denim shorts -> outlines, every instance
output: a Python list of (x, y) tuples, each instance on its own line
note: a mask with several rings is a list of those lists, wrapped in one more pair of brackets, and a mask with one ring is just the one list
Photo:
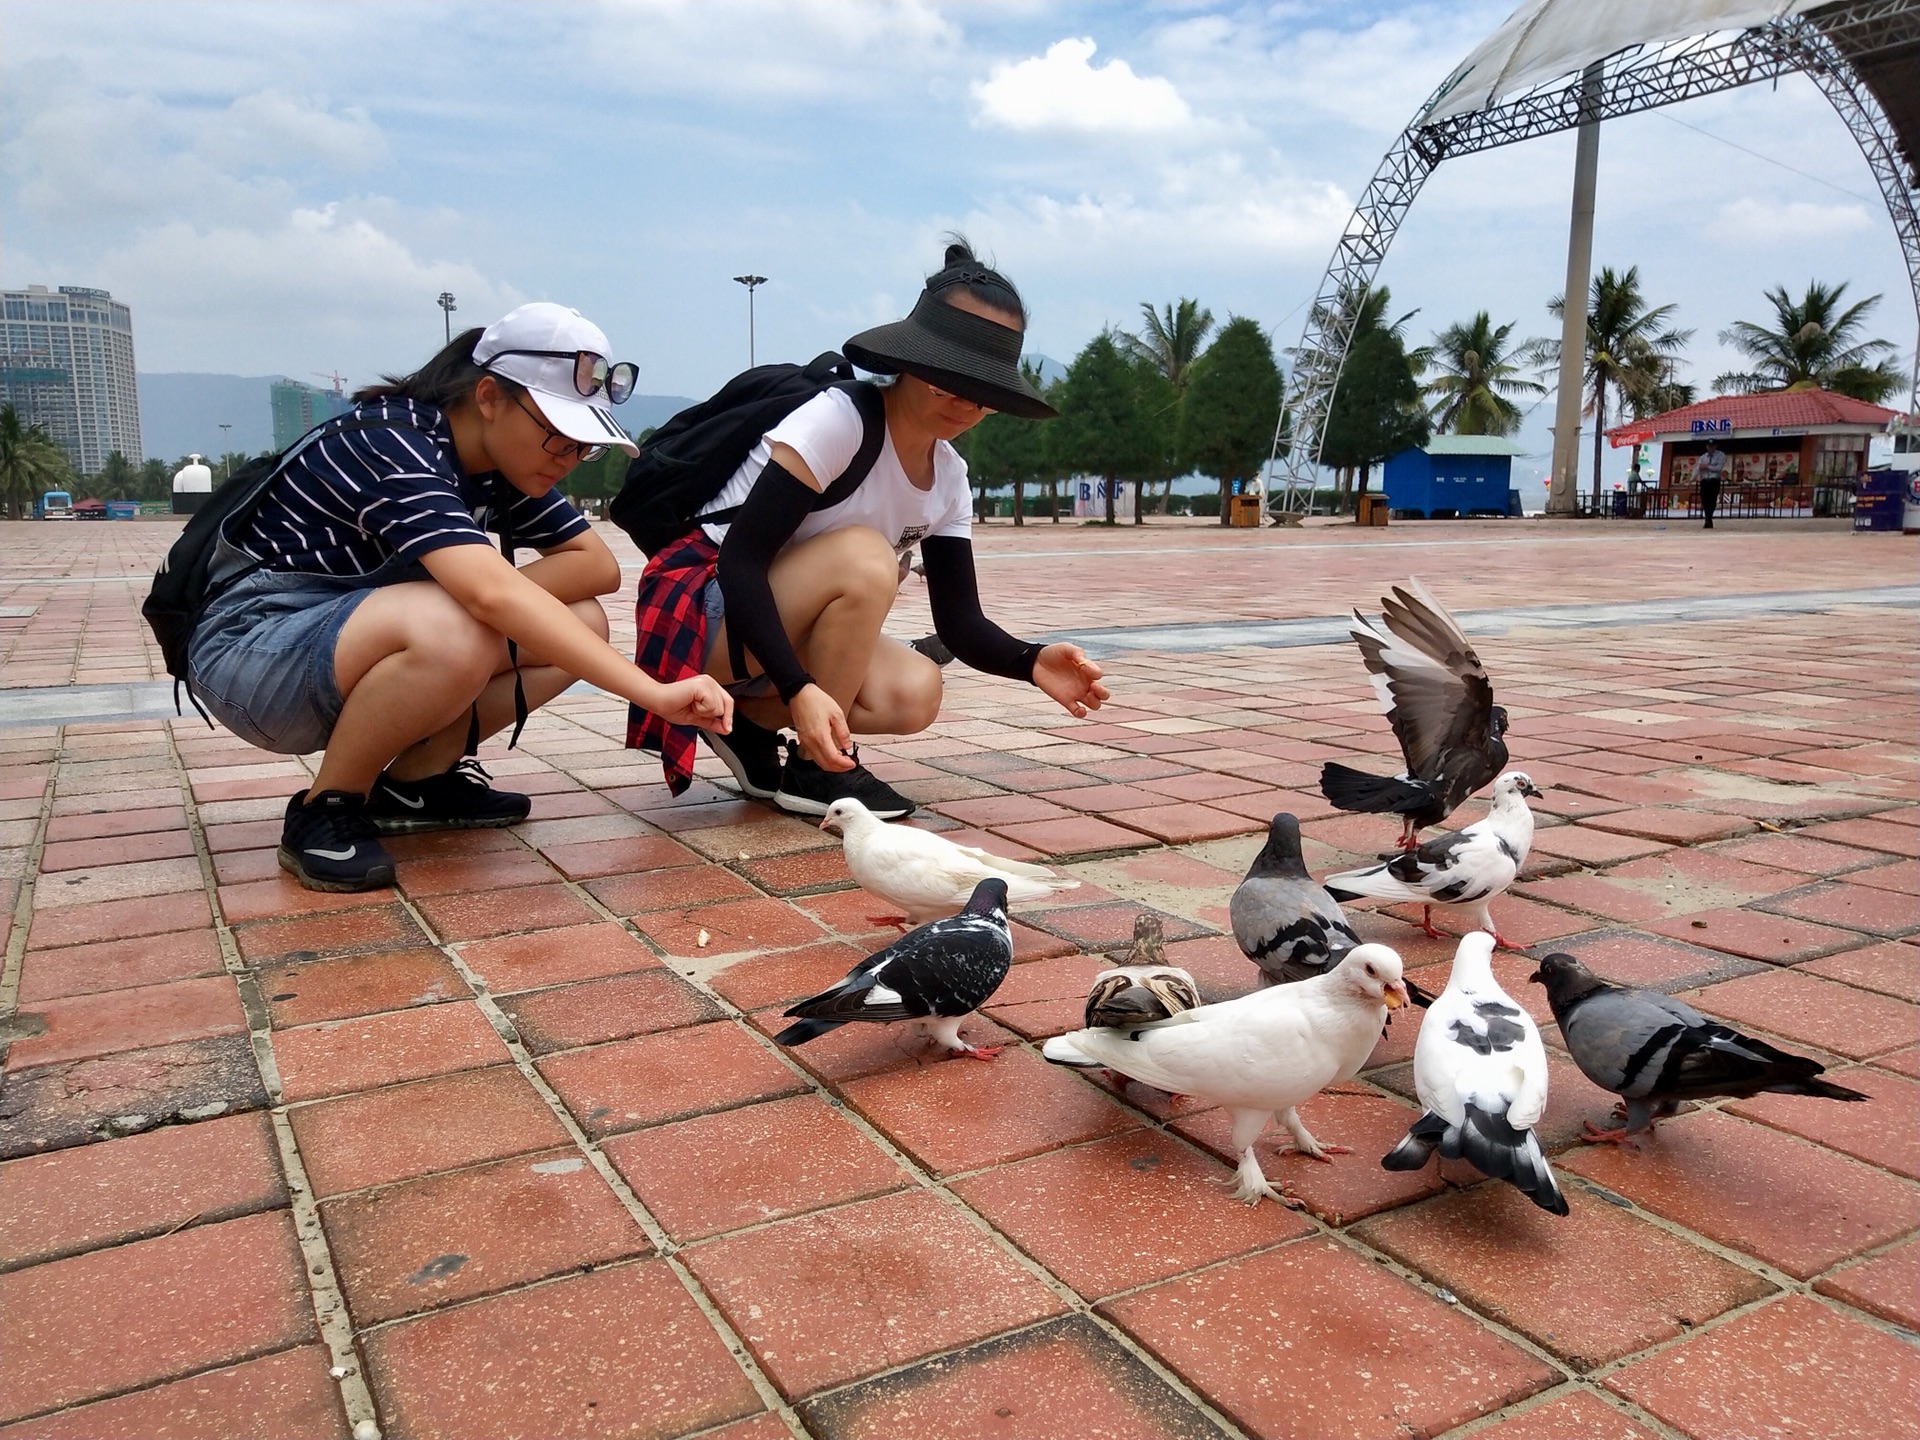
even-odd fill
[[(705, 662), (710, 665), (724, 618), (724, 602), (718, 576), (707, 580), (703, 598), (706, 636)], [(756, 699), (776, 696), (777, 689), (770, 677), (763, 673), (727, 683), (722, 687), (737, 699)]]
[[(400, 562), (365, 576), (339, 577), (314, 573), (254, 570), (222, 589), (202, 614), (189, 647), (190, 690), (216, 719), (247, 742), (277, 754), (307, 754), (325, 749), (344, 702), (336, 680), (334, 654), (341, 631), (360, 601), (381, 585), (429, 577), (418, 563)], [(220, 575), (225, 553), (215, 562), (214, 575)]]

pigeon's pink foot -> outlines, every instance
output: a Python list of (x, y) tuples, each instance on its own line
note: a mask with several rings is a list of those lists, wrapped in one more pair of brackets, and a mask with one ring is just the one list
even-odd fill
[(871, 926), (882, 928), (890, 927), (900, 929), (903, 933), (910, 928), (910, 919), (904, 915), (885, 915), (871, 916), (864, 917)]
[(1440, 939), (1450, 938), (1446, 933), (1434, 927), (1431, 921), (1431, 906), (1423, 906), (1423, 916), (1419, 926), (1429, 938)]
[(1349, 1155), (1354, 1153), (1353, 1148), (1321, 1141), (1319, 1148), (1321, 1153), (1315, 1154), (1309, 1154), (1309, 1158), (1322, 1163), (1331, 1164), (1333, 1155)]
[(991, 1061), (1004, 1049), (1005, 1045), (989, 1046), (969, 1046), (954, 1053), (952, 1058)]
[(1578, 1136), (1584, 1143), (1595, 1144), (1633, 1144), (1630, 1133), (1624, 1126), (1603, 1130), (1594, 1127), (1590, 1121), (1582, 1121), (1582, 1133)]
[(1512, 951), (1524, 951), (1525, 947), (1508, 940), (1496, 930), (1491, 932), (1497, 949), (1504, 949)]

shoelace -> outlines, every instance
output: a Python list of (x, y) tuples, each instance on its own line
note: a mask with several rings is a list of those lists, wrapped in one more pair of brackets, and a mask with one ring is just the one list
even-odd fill
[(476, 758), (470, 756), (460, 759), (446, 774), (447, 778), (458, 778), (485, 788), (490, 788), (491, 775)]

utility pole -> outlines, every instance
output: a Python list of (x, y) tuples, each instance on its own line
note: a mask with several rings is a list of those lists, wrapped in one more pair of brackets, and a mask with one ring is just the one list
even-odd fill
[(442, 291), (437, 298), (438, 305), (443, 310), (444, 336), (445, 343), (450, 343), (451, 337), (451, 314), (457, 309), (456, 298), (451, 292)]
[(217, 427), (221, 429), (223, 436), (223, 476), (222, 483), (231, 478), (230, 447), (228, 443), (228, 434), (232, 427), (231, 422), (219, 422)]
[(757, 362), (755, 356), (755, 336), (754, 293), (760, 285), (766, 283), (767, 277), (755, 274), (747, 274), (733, 277), (735, 281), (746, 287), (749, 298), (749, 368), (753, 368)]
[(1588, 290), (1590, 281), (1599, 135), (1598, 113), (1603, 73), (1601, 62), (1596, 61), (1584, 71), (1580, 111), (1585, 118), (1578, 128), (1575, 171), (1571, 213), (1551, 471), (1546, 509), (1549, 516), (1578, 514), (1578, 461), (1586, 338)]

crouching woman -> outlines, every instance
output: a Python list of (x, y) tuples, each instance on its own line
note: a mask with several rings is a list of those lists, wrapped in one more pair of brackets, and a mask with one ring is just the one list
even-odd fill
[[(227, 523), (210, 570), (211, 599), (195, 628), (189, 650), (189, 685), (208, 710), (249, 743), (284, 755), (324, 751), (314, 783), (288, 800), (278, 862), (311, 890), (359, 891), (393, 884), (395, 869), (381, 834), (511, 825), (529, 814), (529, 797), (494, 789), (472, 755), (477, 744), (582, 679), (686, 725), (727, 729), (733, 702), (711, 678), (660, 684), (611, 649), (600, 596), (619, 587), (619, 564), (555, 486), (579, 463), (611, 445), (634, 448), (607, 408), (632, 388), (632, 366), (610, 364), (606, 336), (572, 309), (541, 302), (520, 307), (485, 330), (465, 332), (415, 373), (358, 391), (353, 408), (290, 450), (250, 516)], [(517, 569), (508, 556), (523, 545), (541, 558)], [(508, 555), (492, 547), (489, 524), (507, 539)]]

